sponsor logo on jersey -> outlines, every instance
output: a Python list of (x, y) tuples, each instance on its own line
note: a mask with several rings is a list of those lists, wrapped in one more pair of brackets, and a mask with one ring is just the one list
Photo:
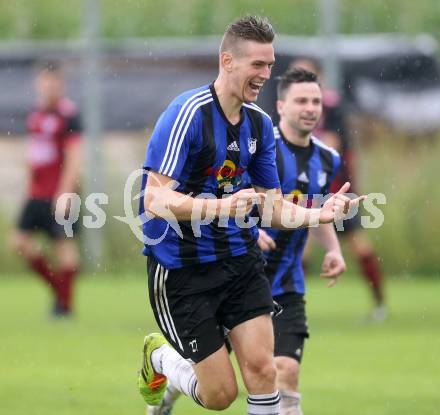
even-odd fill
[(214, 176), (218, 183), (218, 188), (223, 188), (226, 186), (237, 186), (241, 183), (241, 179), (242, 175), (245, 171), (245, 168), (241, 167), (237, 168), (234, 162), (230, 160), (225, 160), (222, 166), (218, 168), (209, 167), (205, 172), (205, 176)]

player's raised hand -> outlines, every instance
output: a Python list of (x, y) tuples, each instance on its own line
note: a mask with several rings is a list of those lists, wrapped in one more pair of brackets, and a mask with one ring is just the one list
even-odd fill
[(258, 242), (257, 240), (258, 245), (262, 251), (266, 252), (276, 248), (276, 246), (275, 242), (263, 229), (259, 229), (259, 235)]
[(337, 283), (339, 277), (346, 269), (346, 265), (343, 257), (341, 253), (336, 251), (328, 251), (325, 256), (321, 267), (322, 271), (320, 275), (321, 278), (329, 279), (330, 280), (327, 285), (327, 287), (331, 287)]
[(326, 201), (321, 209), (319, 219), (320, 223), (328, 223), (336, 221), (344, 218), (351, 208), (358, 205), (363, 200), (367, 197), (363, 195), (353, 199), (351, 199), (344, 194), (350, 189), (350, 183), (346, 182), (343, 186)]

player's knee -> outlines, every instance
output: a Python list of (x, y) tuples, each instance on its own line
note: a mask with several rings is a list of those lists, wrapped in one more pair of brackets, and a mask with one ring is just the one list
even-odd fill
[(276, 364), (277, 372), (282, 374), (291, 378), (297, 378), (299, 370), (299, 364), (295, 359), (291, 358), (285, 358), (277, 360)]
[(265, 383), (274, 383), (276, 378), (276, 368), (274, 363), (270, 356), (260, 356), (262, 357), (257, 357), (249, 361), (246, 365), (246, 369), (251, 376), (256, 379), (264, 379)]
[(202, 399), (206, 408), (213, 410), (223, 410), (228, 408), (235, 400), (238, 394), (238, 389), (236, 385), (226, 387), (224, 386), (212, 391), (204, 396)]
[(63, 258), (64, 257), (59, 257), (58, 264), (61, 269), (71, 269), (77, 271), (79, 268), (79, 260), (76, 258), (67, 257)]
[(59, 267), (63, 269), (77, 269), (79, 266), (79, 254), (76, 246), (74, 241), (61, 239), (55, 242), (56, 250), (56, 254)]
[(288, 389), (296, 389), (298, 384), (299, 372), (299, 362), (292, 358), (281, 357), (276, 358), (276, 363), (277, 375), (278, 383), (284, 386)]
[(260, 379), (264, 379), (268, 383), (274, 384), (276, 379), (276, 369), (274, 364), (270, 362), (267, 362), (266, 364), (261, 367), (257, 374)]

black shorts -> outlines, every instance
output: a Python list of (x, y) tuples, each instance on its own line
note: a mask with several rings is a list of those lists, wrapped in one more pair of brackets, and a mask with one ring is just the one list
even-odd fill
[(273, 311), (273, 303), (269, 284), (264, 272), (264, 261), (259, 250), (253, 248), (249, 253), (210, 263), (193, 265), (177, 269), (166, 269), (157, 262), (154, 257), (148, 257), (148, 281), (150, 302), (158, 325), (166, 338), (184, 358), (196, 363), (201, 361), (219, 349), (224, 343), (224, 335), (238, 324)]
[(343, 226), (343, 229), (339, 230), (338, 229), (335, 224), (335, 228), (338, 234), (339, 235), (344, 237), (351, 232), (360, 228), (361, 228), (361, 214), (358, 212), (354, 217), (347, 219), (346, 219), (342, 222)]
[[(363, 211), (361, 206), (359, 206), (358, 210), (355, 216), (352, 217), (348, 219), (343, 220), (342, 223), (343, 229), (340, 229), (340, 226), (342, 224), (337, 222), (335, 225), (335, 228), (339, 236), (346, 236), (351, 232), (360, 228), (361, 228), (361, 218)], [(354, 198), (356, 193), (354, 189), (350, 189), (352, 196), (350, 197)]]
[[(44, 199), (28, 199), (23, 208), (18, 223), (18, 229), (27, 232), (34, 232), (41, 231), (46, 233), (51, 238), (56, 239), (65, 238), (66, 234), (63, 226), (56, 222), (54, 211), (52, 204), (52, 200)], [(72, 226), (74, 234), (78, 233), (76, 223)]]
[(273, 318), (275, 342), (274, 356), (287, 356), (293, 358), (299, 362), (301, 362), (304, 346), (304, 340), (309, 337), (308, 329), (305, 311), (305, 303), (303, 295), (294, 293), (289, 293), (274, 297), (274, 299), (277, 303), (283, 307), (282, 313)]

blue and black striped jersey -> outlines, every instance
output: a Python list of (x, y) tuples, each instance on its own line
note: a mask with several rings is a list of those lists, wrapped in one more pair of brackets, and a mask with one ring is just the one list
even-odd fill
[[(175, 99), (160, 117), (156, 125), (147, 149), (144, 165), (145, 173), (142, 186), (145, 187), (146, 179), (149, 170), (171, 177), (178, 182), (176, 191), (196, 197), (210, 197), (206, 194), (220, 198), (241, 190), (244, 186), (242, 177), (245, 172), (249, 175), (253, 184), (271, 189), (280, 187), (275, 161), (275, 143), (271, 118), (255, 104), (242, 104), (240, 121), (234, 125), (229, 122), (222, 110), (213, 85), (208, 85), (185, 93)], [(254, 244), (259, 234), (254, 225), (247, 229), (239, 227), (233, 218), (219, 222), (218, 218), (209, 224), (200, 226), (200, 235), (195, 237), (193, 225), (190, 221), (178, 221), (182, 236), (163, 219), (155, 218), (146, 221), (143, 226), (144, 238), (144, 254), (154, 256), (160, 264), (169, 269), (219, 260), (223, 258), (245, 254)], [(143, 202), (139, 213), (144, 213)]]
[[(337, 152), (324, 144), (313, 136), (308, 147), (297, 146), (287, 141), (283, 136), (279, 128), (275, 126), (274, 131), (276, 146), (276, 162), (283, 195), (294, 202), (309, 205), (315, 195), (327, 195), (330, 185), (340, 166), (341, 161)], [(293, 291), (302, 295), (305, 291), (304, 274), (301, 262), (303, 250), (308, 236), (308, 228), (292, 230), (279, 230), (267, 227), (265, 230), (275, 241), (277, 248), (265, 254), (267, 262), (266, 272), (272, 286), (272, 295), (276, 296)]]

